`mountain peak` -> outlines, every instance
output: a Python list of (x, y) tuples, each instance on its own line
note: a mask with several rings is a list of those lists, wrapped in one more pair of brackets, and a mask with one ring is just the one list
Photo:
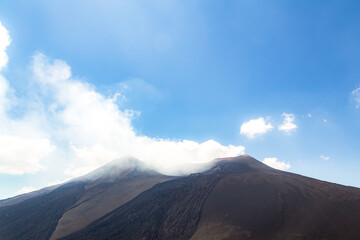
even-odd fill
[(152, 171), (139, 161), (133, 158), (118, 159), (87, 175), (88, 180), (81, 180), (63, 185), (41, 196), (31, 198), (15, 205), (0, 208), (0, 239), (18, 240), (39, 239), (99, 240), (104, 239), (221, 239), (225, 236), (230, 239), (360, 239), (360, 231), (357, 225), (360, 220), (360, 189), (338, 185), (272, 169), (249, 155), (243, 155), (235, 157), (216, 159), (211, 163), (213, 167), (206, 172), (187, 176), (173, 177), (162, 175)]
[(233, 157), (221, 158), (215, 159), (215, 165), (212, 169), (221, 169), (227, 171), (233, 172), (249, 170), (264, 171), (275, 170), (268, 166), (249, 155), (248, 154), (244, 154), (239, 156)]
[(107, 182), (112, 182), (120, 179), (124, 177), (128, 177), (132, 176), (133, 177), (143, 175), (162, 175), (157, 172), (152, 170), (144, 163), (135, 158), (131, 157), (126, 157), (122, 158), (116, 159), (89, 173), (77, 179), (83, 181), (85, 180)]

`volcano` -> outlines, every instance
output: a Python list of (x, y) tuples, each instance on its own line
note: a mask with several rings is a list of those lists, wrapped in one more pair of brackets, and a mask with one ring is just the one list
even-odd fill
[(115, 162), (81, 178), (73, 180), (50, 191), (9, 206), (0, 207), (0, 239), (125, 239), (228, 239), (360, 239), (360, 189), (322, 181), (274, 169), (267, 166), (248, 155), (244, 155), (237, 157), (214, 160), (211, 168), (203, 172), (181, 177), (166, 176), (150, 170), (133, 160), (124, 165)]
[[(137, 196), (140, 193), (150, 188), (156, 184), (174, 178), (172, 177), (163, 175), (149, 169), (143, 164), (137, 160), (132, 158), (126, 158), (113, 161), (98, 169), (82, 177), (73, 180), (59, 186), (49, 192), (48, 187), (46, 192), (42, 191), (36, 194), (31, 193), (26, 195), (9, 199), (4, 202), (7, 206), (0, 207), (0, 239), (22, 239), (26, 240), (33, 239), (58, 239), (81, 229), (98, 218), (113, 210)], [(35, 198), (30, 196), (35, 194)]]

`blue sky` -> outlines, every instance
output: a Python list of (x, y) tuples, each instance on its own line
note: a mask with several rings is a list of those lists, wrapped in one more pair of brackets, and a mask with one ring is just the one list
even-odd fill
[(3, 146), (0, 150), (0, 198), (62, 181), (90, 170), (116, 157), (133, 155), (156, 166), (158, 170), (169, 173), (175, 169), (189, 170), (182, 165), (196, 162), (204, 162), (208, 158), (244, 153), (288, 171), (342, 184), (360, 187), (360, 89), (360, 4), (356, 1), (128, 1), (72, 1), (68, 0), (42, 1), (1, 1), (0, 3), (0, 20), (11, 39), (11, 44), (4, 51), (9, 58), (0, 73), (8, 87), (3, 95), (0, 137)]

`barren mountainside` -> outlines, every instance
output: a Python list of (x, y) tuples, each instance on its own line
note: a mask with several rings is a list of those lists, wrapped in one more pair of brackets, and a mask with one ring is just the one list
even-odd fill
[(28, 199), (14, 205), (0, 208), (0, 239), (150, 239), (189, 239), (193, 240), (206, 239), (354, 239), (360, 239), (360, 189), (317, 180), (273, 169), (247, 155), (236, 157), (216, 160), (212, 168), (207, 171), (183, 177), (169, 177), (146, 169), (131, 161), (125, 168), (113, 163), (93, 173), (57, 188), (49, 193)]

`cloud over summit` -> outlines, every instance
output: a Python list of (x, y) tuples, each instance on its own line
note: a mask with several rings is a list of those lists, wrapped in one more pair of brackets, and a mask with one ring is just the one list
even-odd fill
[[(33, 58), (31, 65), (33, 86), (31, 90), (36, 99), (23, 99), (35, 105), (31, 111), (25, 112), (23, 118), (14, 120), (7, 113), (5, 109), (6, 102), (12, 101), (6, 97), (10, 85), (5, 78), (0, 78), (0, 110), (2, 110), (1, 125), (8, 129), (0, 128), (0, 142), (5, 146), (9, 146), (0, 150), (0, 172), (10, 174), (32, 173), (45, 169), (54, 162), (66, 164), (66, 173), (73, 176), (78, 176), (86, 173), (116, 158), (132, 156), (152, 166), (156, 170), (169, 174), (175, 174), (188, 173), (194, 170), (191, 164), (204, 163), (216, 158), (240, 155), (244, 153), (244, 147), (231, 145), (224, 146), (214, 140), (210, 140), (200, 143), (189, 140), (176, 140), (148, 137), (150, 136), (137, 135), (132, 124), (133, 110), (129, 109), (120, 109), (114, 100), (114, 96), (105, 96), (99, 93), (94, 86), (82, 80), (72, 77), (71, 68), (65, 61), (48, 59), (44, 54), (38, 53)], [(66, 156), (65, 160), (58, 156)], [(5, 42), (4, 46), (9, 43)], [(15, 154), (19, 152), (23, 154)]]
[(94, 87), (82, 81), (72, 78), (70, 68), (65, 62), (56, 60), (51, 63), (44, 55), (39, 54), (34, 57), (33, 67), (35, 79), (52, 93), (52, 98), (47, 105), (52, 107), (52, 115), (63, 130), (60, 135), (71, 143), (70, 150), (77, 161), (73, 168), (68, 169), (67, 172), (76, 175), (82, 174), (101, 165), (102, 164), (119, 157), (133, 156), (154, 166), (157, 170), (167, 173), (185, 172), (190, 169), (179, 169), (190, 163), (203, 163), (218, 157), (232, 156), (244, 153), (244, 146), (224, 146), (213, 140), (209, 140), (202, 143), (186, 140), (172, 140), (136, 135), (131, 122), (131, 117), (128, 110), (121, 110), (111, 98), (107, 98), (96, 91)]

